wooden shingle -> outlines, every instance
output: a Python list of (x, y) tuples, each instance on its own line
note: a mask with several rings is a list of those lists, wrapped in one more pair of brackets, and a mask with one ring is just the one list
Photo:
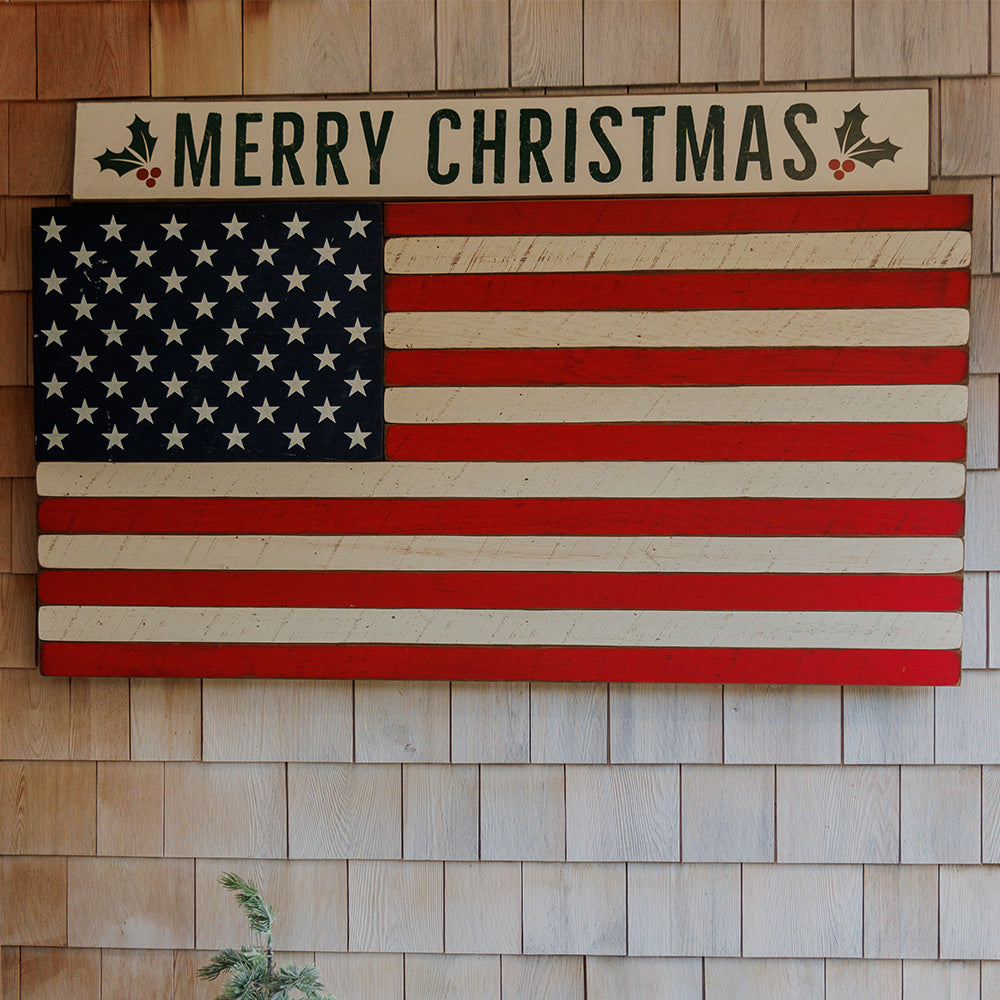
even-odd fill
[(869, 865), (864, 868), (864, 953), (866, 958), (934, 958), (937, 952), (938, 909), (937, 900), (938, 869), (932, 866), (900, 865)]
[(507, 954), (520, 951), (522, 936), (521, 867), (518, 862), (450, 862), (445, 865), (444, 884), (445, 951), (453, 953), (468, 953)]

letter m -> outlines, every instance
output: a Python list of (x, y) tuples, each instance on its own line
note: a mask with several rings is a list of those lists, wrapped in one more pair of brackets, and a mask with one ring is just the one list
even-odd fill
[(174, 185), (178, 188), (184, 187), (185, 163), (190, 162), (191, 184), (196, 187), (201, 185), (206, 166), (209, 165), (209, 186), (219, 186), (220, 180), (221, 136), (222, 120), (221, 113), (213, 112), (208, 115), (200, 147), (197, 153), (190, 113), (181, 113), (177, 115), (174, 170)]
[(713, 180), (720, 181), (724, 179), (724, 107), (720, 105), (711, 105), (702, 145), (699, 150), (694, 124), (692, 107), (683, 105), (677, 108), (676, 145), (676, 178), (678, 182), (686, 180), (687, 172), (687, 155), (690, 148), (694, 174), (697, 181), (702, 181), (707, 167), (709, 152), (713, 152)]

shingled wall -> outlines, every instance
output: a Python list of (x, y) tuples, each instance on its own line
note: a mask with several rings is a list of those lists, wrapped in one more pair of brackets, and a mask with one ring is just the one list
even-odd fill
[[(251, 0), (0, 1), (0, 928), (2, 1000), (193, 1000), (216, 995), (192, 975), (209, 950), (244, 938), (239, 916), (214, 880), (229, 867), (259, 880), (279, 908), (278, 944), (319, 966), (328, 987), (344, 1000), (886, 1000), (998, 1000), (1000, 996), (1000, 616), (1000, 477), (998, 453), (1000, 334), (1000, 164), (1000, 3), (984, 0)], [(36, 669), (28, 211), (69, 197), (74, 100), (139, 96), (404, 94), (433, 92), (846, 89), (926, 86), (932, 95), (932, 191), (974, 195), (968, 573), (963, 682), (958, 689), (252, 681), (42, 679)]]

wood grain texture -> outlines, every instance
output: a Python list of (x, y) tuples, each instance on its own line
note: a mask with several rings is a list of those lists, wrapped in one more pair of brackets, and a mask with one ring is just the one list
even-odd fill
[(860, 958), (862, 954), (862, 865), (744, 865), (743, 873), (743, 954), (748, 957), (807, 957)]
[(369, 6), (367, 0), (344, 0), (338, 3), (273, 3), (269, 0), (246, 0), (243, 6), (243, 89), (246, 94), (291, 94), (335, 92), (351, 93), (367, 91), (369, 84)]
[(226, 761), (348, 761), (353, 753), (353, 701), (351, 684), (347, 681), (252, 680), (205, 680), (202, 692), (204, 759)]
[(36, 522), (37, 500), (34, 481), (28, 478), (16, 478), (11, 481), (11, 513), (12, 527), (11, 550), (11, 565), (13, 573), (33, 575), (37, 572), (37, 535)]
[(201, 681), (192, 679), (134, 678), (130, 680), (130, 710), (131, 756), (133, 760), (191, 760), (201, 758), (201, 718), (202, 698)]
[(211, 958), (212, 952), (188, 950), (184, 951), (174, 950), (172, 954), (173, 962), (173, 970), (170, 1000), (216, 1000), (218, 992), (218, 982), (213, 983), (196, 978), (197, 969), (204, 965)]
[(149, 49), (149, 13), (147, 5), (128, 2), (108, 2), (66, 5), (43, 4), (37, 10), (38, 68), (38, 99), (127, 97), (150, 94)]
[(524, 905), (523, 950), (525, 954), (560, 955), (598, 954), (624, 955), (626, 951), (626, 866), (622, 864), (557, 864), (526, 862), (523, 867), (523, 895)]
[(150, 7), (150, 53), (151, 95), (157, 97), (241, 93), (243, 79), (242, 50), (242, 5), (234, 0), (201, 0), (193, 4), (175, 0), (154, 0)]
[(994, 375), (970, 375), (969, 383), (968, 453), (967, 467), (971, 469), (995, 469), (1000, 463), (1000, 405), (998, 401), (998, 377)]
[(709, 685), (665, 685), (611, 684), (609, 694), (609, 727), (610, 759), (612, 763), (663, 763), (686, 762), (713, 763), (722, 761), (722, 687)]
[(510, 82), (512, 87), (549, 87), (578, 86), (583, 83), (583, 0), (512, 0), (510, 8)]
[(331, 989), (336, 988), (336, 995), (342, 1000), (368, 1000), (375, 997), (391, 1000), (403, 1000), (404, 955), (399, 954), (327, 953), (316, 953), (315, 960), (322, 981)]
[(1000, 961), (985, 961), (980, 963), (981, 971), (981, 1000), (998, 1000), (1000, 996)]
[[(32, 208), (54, 205), (54, 198), (25, 198), (5, 197), (0, 199), (0, 290), (30, 291), (31, 283), (30, 216)], [(0, 457), (5, 453), (0, 448)]]
[[(19, 856), (0, 858), (0, 890), (6, 905), (0, 908), (0, 937), (6, 944), (34, 946), (66, 946), (67, 862), (65, 858)], [(3, 956), (4, 996), (5, 1000), (10, 957), (5, 947)], [(16, 1000), (19, 995), (15, 990), (11, 995)]]
[(980, 962), (953, 962), (922, 960), (903, 961), (902, 968), (903, 995), (908, 998), (931, 998), (946, 997), (950, 1000), (979, 1000), (981, 993)]
[(434, 862), (359, 861), (348, 863), (349, 907), (349, 948), (353, 951), (398, 952), (443, 952), (443, 863)]
[(583, 74), (586, 85), (649, 85), (677, 82), (679, 69), (679, 0), (586, 0), (583, 11)]
[(845, 864), (898, 862), (900, 818), (898, 769), (890, 767), (780, 766), (776, 770), (776, 827), (777, 861), (781, 863)]
[(504, 0), (437, 0), (437, 87), (441, 90), (493, 89), (506, 87), (509, 81), (508, 64), (510, 42), (508, 3)]
[(500, 1000), (500, 967), (501, 957), (497, 955), (441, 955), (416, 954), (405, 957), (405, 991), (407, 1000)]
[(738, 997), (742, 1000), (825, 1000), (825, 986), (824, 963), (823, 959), (719, 959), (707, 958), (705, 962), (705, 1000), (724, 1000), (731, 997)]
[(934, 762), (934, 693), (932, 688), (908, 688), (892, 687), (874, 688), (849, 686), (844, 688), (843, 705), (844, 764), (921, 764)]
[(761, 5), (751, 0), (682, 0), (680, 8), (680, 80), (685, 83), (728, 81), (757, 81), (761, 75)]
[(993, 765), (982, 766), (982, 860), (984, 864), (993, 864), (1000, 863), (1000, 767)]
[(0, 102), (0, 196), (6, 196), (9, 191), (9, 106), (7, 102)]
[(78, 1000), (101, 1000), (101, 952), (96, 949), (84, 949), (22, 948), (20, 958), (20, 1000), (48, 1000), (53, 997), (71, 996)]
[(435, 86), (435, 0), (413, 0), (409, 3), (398, 0), (371, 0), (371, 88), (373, 92), (394, 91), (433, 91)]
[(995, 324), (1000, 318), (1000, 276), (980, 276), (972, 279), (970, 293), (970, 334), (969, 339), (970, 361), (970, 373), (977, 374), (981, 373), (990, 374), (1000, 371), (1000, 339), (993, 334)]
[(36, 93), (36, 36), (35, 13), (33, 6), (25, 5), (0, 7), (0, 36), (4, 41), (0, 49), (0, 100), (27, 101), (34, 100)]
[(75, 117), (75, 105), (67, 100), (29, 103), (11, 103), (10, 108), (10, 149), (9, 182), (10, 193), (14, 195), (69, 195), (71, 190)]
[(775, 860), (775, 769), (770, 766), (741, 765), (737, 766), (689, 764), (681, 766), (681, 800), (683, 804), (681, 823), (681, 856), (685, 862), (770, 862)]
[(988, 573), (978, 572), (970, 572), (963, 575), (963, 627), (962, 664), (963, 670), (988, 668), (989, 620)]
[(967, 179), (935, 178), (931, 180), (930, 189), (932, 194), (969, 194), (973, 200), (973, 213), (971, 267), (973, 274), (989, 274), (992, 270), (992, 233), (994, 228), (992, 194), (992, 181), (987, 178)]
[(138, 949), (104, 949), (101, 954), (101, 998), (119, 997), (128, 998), (143, 998), (147, 1000), (173, 1000), (173, 986), (174, 960), (172, 952), (168, 950)]
[(24, 477), (32, 474), (32, 457), (30, 453), (32, 437), (33, 417), (31, 410), (31, 390), (25, 387), (0, 387), (0, 425), (8, 429), (4, 441), (0, 443), (0, 475), (7, 477)]
[(780, 0), (765, 0), (763, 11), (763, 30), (764, 78), (769, 81), (847, 78), (851, 75), (852, 37), (852, 5), (850, 0), (821, 0), (807, 4)]
[(70, 756), (75, 759), (127, 760), (130, 754), (129, 683), (126, 678), (89, 678), (80, 677), (71, 679)]
[(583, 684), (573, 685), (536, 683), (531, 686), (531, 758), (533, 763), (605, 763), (608, 754), (607, 741), (608, 717), (607, 713), (608, 691), (607, 684)]
[(30, 761), (2, 761), (0, 765), (0, 799), (4, 803), (0, 813), (0, 851), (4, 854), (94, 854), (96, 842), (96, 827), (93, 804), (96, 798), (96, 765), (92, 763), (73, 763)]
[[(1000, 577), (988, 573), (987, 582), (987, 635), (1000, 635)], [(993, 669), (1000, 667), (1000, 644), (987, 642), (987, 650), (986, 667)]]
[(70, 687), (68, 679), (42, 677), (32, 670), (0, 670), (0, 757), (7, 760), (30, 759), (65, 759), (69, 757), (70, 706)]
[(702, 960), (690, 958), (588, 956), (586, 960), (587, 993), (590, 1000), (703, 1000)]
[(279, 764), (211, 764), (168, 762), (165, 766), (164, 820), (164, 854), (169, 857), (221, 857), (234, 855), (249, 858), (278, 858), (286, 856), (286, 806), (284, 766)]
[(502, 959), (501, 978), (501, 994), (505, 1000), (583, 1000), (585, 971), (584, 958), (580, 956), (548, 956), (504, 955)]
[(401, 683), (390, 681), (358, 681), (355, 685), (355, 756), (356, 762), (447, 762), (449, 758), (450, 709), (448, 682), (430, 681)]
[(444, 871), (444, 950), (449, 953), (490, 954), (509, 954), (521, 951), (522, 921), (521, 865), (516, 862), (447, 862)]
[(700, 864), (628, 864), (628, 870), (629, 954), (649, 956), (689, 956), (706, 955), (735, 957), (741, 954), (740, 865)]
[[(971, 79), (953, 78), (943, 79), (941, 83), (941, 171), (942, 175), (956, 177), (992, 175), (1000, 172), (1000, 151), (996, 142), (995, 126), (997, 112), (1000, 107), (1000, 79), (980, 77)], [(968, 109), (973, 107), (977, 109), (974, 115), (968, 114)]]
[(10, 573), (12, 562), (12, 512), (11, 479), (0, 479), (0, 573)]
[(951, 764), (987, 764), (1000, 763), (1000, 733), (992, 723), (1000, 709), (1000, 673), (988, 671), (971, 671), (964, 676), (962, 686), (953, 688), (940, 688), (936, 689), (935, 726), (935, 762)]
[(902, 864), (979, 864), (982, 851), (981, 768), (972, 765), (958, 766), (937, 765), (933, 766), (905, 766), (900, 768), (900, 796), (899, 800), (900, 834), (899, 859)]
[(480, 856), (485, 861), (556, 861), (565, 859), (565, 805), (564, 768), (559, 765), (483, 765), (480, 770), (481, 778), (480, 822), (481, 826)]
[(473, 765), (435, 764), (403, 765), (403, 857), (409, 860), (473, 860), (479, 856), (479, 769)]
[(566, 769), (566, 793), (567, 861), (604, 862), (658, 862), (680, 860), (680, 784), (678, 767), (667, 765), (568, 765)]
[(895, 865), (864, 866), (864, 953), (866, 958), (933, 958), (937, 955), (938, 897), (938, 868), (931, 866)]
[(97, 854), (111, 856), (161, 857), (163, 853), (163, 804), (164, 770), (161, 762), (122, 762), (102, 761), (97, 763)]
[(883, 960), (831, 959), (826, 962), (826, 1000), (879, 1000), (892, 996), (902, 996), (902, 962)]
[(530, 758), (530, 685), (526, 682), (453, 682), (451, 688), (451, 758), (454, 763), (527, 763)]
[(0, 948), (0, 984), (2, 984), (3, 995), (7, 997), (20, 997), (20, 949), (16, 946)]
[(1000, 891), (1000, 868), (993, 866), (947, 866), (940, 867), (939, 900), (940, 909), (939, 924), (940, 944), (939, 957), (943, 959), (989, 959), (1000, 953), (1000, 913), (992, 902)]
[(344, 951), (347, 947), (347, 863), (343, 861), (287, 861), (198, 859), (195, 867), (196, 947), (206, 949), (219, 949), (230, 946), (233, 940), (243, 940), (246, 933), (246, 917), (234, 904), (233, 895), (217, 883), (221, 873), (236, 870), (258, 887), (278, 915), (275, 928), (280, 927), (280, 942), (284, 948), (299, 951)]

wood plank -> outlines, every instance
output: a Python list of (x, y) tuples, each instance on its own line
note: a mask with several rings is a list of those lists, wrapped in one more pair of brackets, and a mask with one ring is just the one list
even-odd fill
[(680, 78), (681, 82), (758, 81), (761, 76), (762, 5), (752, 0), (699, 0), (695, 3), (688, 1), (680, 5)]
[(137, 678), (130, 679), (130, 706), (131, 756), (133, 760), (184, 760), (201, 759), (201, 708), (202, 700), (201, 681), (184, 678)]
[(0, 53), (0, 100), (33, 100), (36, 95), (36, 36), (35, 13), (34, 7), (25, 4), (0, 7), (0, 34), (6, 41)]
[(20, 949), (16, 946), (0, 948), (0, 984), (2, 984), (3, 995), (10, 999), (20, 997)]
[(75, 759), (126, 760), (130, 757), (129, 681), (124, 678), (79, 678), (72, 678), (70, 692), (71, 709), (70, 726), (70, 756)]
[(41, 676), (34, 670), (6, 669), (0, 671), (0, 757), (7, 760), (30, 759), (67, 759), (69, 755), (70, 711), (70, 681), (66, 678), (50, 678)]
[(251, 858), (267, 857), (278, 858), (287, 856), (285, 770), (281, 764), (209, 764), (169, 762), (165, 765), (164, 852), (167, 857), (216, 857), (234, 855)]
[(987, 669), (988, 639), (988, 573), (970, 572), (963, 575), (963, 639), (962, 648), (963, 669)]
[(55, 948), (21, 948), (20, 986), (20, 1000), (47, 1000), (55, 996), (72, 996), (76, 1000), (101, 1000), (101, 953), (98, 949)]
[(218, 884), (218, 879), (225, 871), (237, 871), (258, 888), (277, 914), (276, 926), (278, 938), (284, 948), (304, 952), (323, 951), (335, 952), (347, 950), (347, 861), (287, 861), (198, 859), (195, 864), (196, 947), (206, 949), (219, 949), (231, 946), (231, 941), (244, 940), (246, 933), (246, 917), (235, 904), (233, 895)]
[(405, 989), (408, 1000), (500, 1000), (500, 965), (501, 959), (499, 955), (431, 955), (416, 954), (407, 956), (405, 964)]
[(981, 993), (980, 962), (951, 962), (924, 960), (910, 960), (902, 962), (902, 978), (905, 997), (947, 997), (951, 1000), (979, 1000)]
[(873, 687), (846, 687), (844, 691), (843, 712), (844, 764), (921, 764), (934, 762), (934, 694), (931, 688)]
[(770, 862), (775, 860), (775, 769), (770, 766), (742, 765), (738, 766), (687, 764), (681, 767), (681, 799), (683, 806), (681, 821), (681, 856), (686, 863), (705, 862)]
[[(50, 206), (54, 203), (54, 198), (26, 198), (4, 197), (0, 199), (0, 290), (30, 291), (32, 283), (30, 233), (30, 216), (32, 208)], [(32, 434), (27, 433), (28, 444)]]
[(210, 951), (176, 950), (171, 953), (173, 961), (171, 1000), (216, 1000), (219, 989), (219, 983), (200, 980), (196, 975), (197, 970), (208, 962), (212, 955)]
[(7, 854), (94, 854), (96, 845), (96, 820), (93, 807), (96, 796), (96, 765), (92, 763), (35, 762), (31, 761), (2, 761), (0, 765), (0, 799), (5, 804), (0, 813), (0, 852)]
[(935, 763), (984, 764), (1000, 763), (1000, 735), (990, 721), (1000, 709), (1000, 673), (988, 671), (971, 671), (964, 676), (962, 686), (954, 688), (940, 688), (936, 689), (935, 714)]
[(705, 958), (705, 1000), (722, 1000), (729, 997), (739, 997), (743, 1000), (825, 1000), (825, 964), (823, 959), (725, 959)]
[(287, 680), (206, 680), (202, 685), (204, 760), (228, 761), (348, 761), (353, 752), (353, 699), (351, 683), (334, 681), (323, 682)]
[(392, 91), (432, 91), (435, 87), (435, 0), (417, 0), (407, 3), (400, 3), (396, 0), (371, 0), (371, 88), (373, 92)]
[[(67, 862), (65, 858), (22, 857), (0, 857), (0, 888), (6, 901), (14, 901), (13, 905), (5, 905), (0, 911), (0, 938), (9, 945), (46, 946), (66, 946), (66, 915), (67, 897), (66, 882)], [(18, 971), (8, 966), (12, 957), (5, 946), (3, 956), (4, 997), (7, 995), (8, 978)], [(19, 997), (15, 984), (10, 996), (15, 1000)]]
[(933, 866), (892, 865), (864, 866), (864, 951), (866, 958), (933, 958), (937, 957), (938, 869)]
[(243, 7), (243, 93), (248, 94), (287, 94), (337, 92), (344, 93), (368, 91), (370, 70), (369, 7), (367, 0), (348, 0), (335, 4), (272, 3), (267, 0), (247, 0)]
[(454, 763), (488, 763), (525, 764), (530, 760), (530, 685), (526, 682), (491, 682), (453, 682), (451, 688), (451, 758)]
[(1000, 346), (991, 331), (995, 329), (994, 323), (1000, 319), (1000, 276), (980, 276), (972, 279), (970, 313), (970, 372), (976, 374), (982, 373), (991, 374), (1000, 371)]
[(173, 986), (174, 958), (169, 950), (137, 949), (104, 949), (101, 955), (101, 997), (106, 998), (114, 997), (131, 998), (142, 997), (146, 1000), (172, 1000)]
[(480, 822), (481, 826), (480, 858), (485, 861), (562, 860), (565, 856), (565, 809), (564, 768), (557, 765), (536, 765), (482, 765), (481, 770)]
[[(941, 80), (941, 174), (949, 177), (990, 176), (1000, 172), (1000, 149), (997, 144), (994, 124), (1000, 104), (1000, 79), (983, 77), (969, 79), (948, 78)], [(985, 27), (979, 36), (985, 44), (986, 34)], [(975, 115), (969, 115), (968, 108), (977, 108)], [(942, 13), (950, 9), (942, 7)]]
[(587, 0), (583, 9), (583, 74), (586, 85), (643, 85), (677, 81), (679, 69), (679, 0)]
[(609, 727), (610, 759), (611, 763), (668, 763), (688, 761), (709, 763), (722, 761), (722, 687), (707, 685), (675, 685), (611, 684), (609, 700)]
[(586, 960), (587, 990), (591, 1000), (703, 1000), (703, 982), (702, 963), (701, 959), (687, 958), (588, 956)]
[(902, 996), (902, 962), (883, 960), (831, 959), (826, 962), (826, 1000), (879, 1000), (892, 996)]
[(471, 765), (441, 764), (409, 764), (403, 766), (402, 802), (403, 806), (402, 827), (403, 857), (409, 860), (475, 860), (479, 853), (479, 769)]
[(523, 867), (523, 895), (524, 905), (523, 950), (525, 954), (558, 955), (606, 954), (623, 956), (626, 952), (626, 866), (622, 864), (558, 864), (526, 862)]
[(149, 55), (149, 13), (146, 5), (129, 3), (87, 3), (64, 7), (44, 3), (37, 11), (38, 70), (38, 99), (125, 97), (150, 94)]
[(776, 0), (765, 0), (763, 11), (763, 37), (764, 79), (769, 80), (843, 79), (851, 77), (852, 47), (852, 0), (827, 0), (807, 5)]
[(68, 860), (68, 944), (70, 948), (191, 948), (194, 942), (194, 862), (190, 860), (150, 859), (74, 858)]
[(940, 867), (940, 959), (992, 959), (1000, 950), (1000, 914), (991, 903), (1000, 889), (1000, 869), (992, 866), (947, 866)]
[(97, 765), (97, 833), (96, 851), (98, 855), (120, 856), (159, 857), (163, 854), (164, 767), (161, 762), (124, 762), (100, 761)]
[(930, 189), (932, 194), (954, 195), (961, 194), (970, 196), (973, 200), (971, 269), (974, 274), (989, 274), (993, 270), (991, 257), (992, 251), (993, 211), (991, 182), (988, 178), (975, 179), (933, 178), (931, 182)]
[(71, 191), (73, 155), (75, 132), (75, 106), (73, 102), (46, 101), (30, 103), (11, 103), (10, 108), (10, 150), (9, 179), (10, 193), (14, 195), (69, 195)]
[(531, 685), (531, 759), (533, 763), (604, 763), (608, 758), (607, 730), (608, 722), (608, 687), (603, 684), (578, 684), (571, 686), (539, 682)]
[(1000, 394), (998, 390), (998, 375), (971, 375), (969, 379), (969, 389), (968, 448), (967, 467), (971, 469), (995, 469), (1000, 463)]
[(403, 1000), (404, 955), (399, 954), (327, 953), (316, 953), (315, 960), (321, 979), (331, 989), (336, 989), (336, 995), (342, 1000), (365, 1000), (375, 997), (386, 1000)]
[(508, 64), (510, 44), (508, 3), (504, 0), (437, 0), (437, 88), (443, 90), (495, 89), (509, 86)]
[(505, 1000), (584, 1000), (585, 959), (581, 956), (534, 956), (514, 954), (502, 956), (501, 979), (501, 994)]
[(438, 862), (350, 861), (348, 867), (349, 899), (349, 946), (351, 951), (412, 952), (443, 952), (443, 864)]
[(678, 956), (705, 955), (737, 957), (741, 950), (740, 866), (716, 864), (630, 864), (628, 870), (629, 954), (651, 956)]
[(967, 571), (984, 571), (1000, 569), (1000, 543), (991, 527), (996, 521), (996, 515), (1000, 513), (1000, 474), (993, 470), (969, 472), (967, 479), (966, 500), (966, 549), (965, 566)]
[(11, 481), (12, 503), (12, 547), (11, 555), (12, 571), (16, 574), (24, 574), (33, 575), (37, 573), (37, 534), (36, 523), (37, 501), (34, 480), (29, 478), (16, 478)]
[(150, 7), (150, 46), (151, 92), (152, 97), (221, 94), (239, 94), (242, 90), (243, 75), (242, 52), (242, 7), (231, 0), (203, 0), (193, 5), (178, 0), (157, 0)]
[(984, 864), (994, 864), (1000, 861), (1000, 767), (987, 765), (982, 767), (982, 859)]
[(510, 11), (510, 82), (512, 87), (546, 87), (579, 86), (583, 84), (583, 48), (584, 16), (582, 0), (512, 0)]
[(592, 862), (643, 862), (676, 861), (680, 859), (680, 779), (678, 766), (657, 765), (567, 765), (566, 772), (567, 861)]
[(444, 871), (444, 947), (446, 952), (463, 954), (508, 954), (520, 952), (522, 936), (521, 864), (517, 862), (447, 862)]
[(12, 506), (12, 479), (0, 479), (0, 573), (10, 574), (12, 566), (12, 523), (13, 519)]
[(9, 192), (9, 105), (5, 101), (0, 103), (0, 196), (6, 196)]
[(401, 858), (402, 793), (399, 765), (301, 764), (288, 764), (288, 790), (289, 856), (293, 858)]
[(32, 475), (32, 467), (34, 463), (32, 452), (33, 433), (32, 394), (28, 387), (0, 387), (0, 426), (7, 428), (4, 438), (4, 442), (0, 442), (0, 475), (7, 477), (24, 477)]
[(902, 864), (979, 864), (982, 852), (981, 768), (974, 766), (938, 766), (905, 766), (900, 768), (900, 787), (899, 810), (900, 822), (899, 859)]
[(405, 682), (366, 680), (355, 683), (355, 761), (360, 762), (421, 762), (426, 763), (445, 762), (449, 761), (450, 724), (449, 685), (440, 681), (411, 681)]
[[(22, 293), (0, 293), (0, 385), (23, 385), (27, 383), (27, 360), (30, 338), (28, 327), (28, 297)], [(0, 156), (4, 150), (0, 145)]]

